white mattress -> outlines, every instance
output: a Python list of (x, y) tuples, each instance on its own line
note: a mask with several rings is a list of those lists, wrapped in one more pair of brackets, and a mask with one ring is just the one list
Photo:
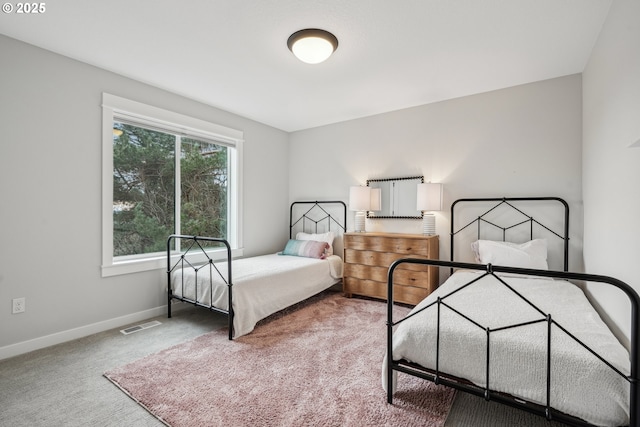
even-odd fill
[[(342, 260), (335, 255), (323, 260), (303, 257), (272, 254), (261, 256), (232, 260), (234, 324), (234, 337), (242, 336), (252, 331), (258, 321), (278, 311), (312, 296), (338, 282), (342, 275)], [(223, 309), (228, 311), (228, 287), (215, 270), (213, 272), (213, 293), (210, 292), (210, 266), (206, 266), (197, 272), (198, 301)], [(184, 297), (195, 299), (195, 288), (196, 276), (192, 268), (175, 269), (172, 275), (172, 288), (175, 295), (182, 296), (184, 287)], [(226, 279), (227, 276), (227, 263), (223, 262), (215, 264)]]
[[(552, 332), (551, 407), (597, 425), (627, 425), (629, 421), (629, 382), (590, 354), (570, 337), (554, 325)], [(629, 375), (630, 364), (628, 352), (611, 333), (578, 287), (565, 281), (536, 278), (507, 277), (506, 282), (582, 341), (624, 374)], [(491, 333), (490, 388), (545, 405), (546, 401), (546, 362), (547, 322)], [(446, 308), (441, 308), (440, 371), (468, 380), (481, 387), (486, 386), (486, 332)], [(496, 328), (544, 317), (492, 277), (487, 277), (444, 300), (484, 327)], [(405, 359), (430, 369), (435, 369), (435, 341), (437, 309), (435, 305), (399, 325), (393, 336), (393, 360)], [(412, 310), (413, 312), (478, 277), (482, 273), (461, 271), (454, 274), (432, 294)], [(386, 390), (386, 363), (383, 363), (383, 386)], [(397, 379), (394, 371), (394, 392)]]

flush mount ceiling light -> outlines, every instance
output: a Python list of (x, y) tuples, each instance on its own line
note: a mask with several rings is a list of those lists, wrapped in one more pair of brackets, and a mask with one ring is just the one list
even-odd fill
[(338, 40), (334, 35), (324, 30), (318, 29), (303, 29), (292, 34), (288, 39), (287, 43), (288, 47), (297, 58), (306, 63), (315, 64), (325, 61), (338, 47)]

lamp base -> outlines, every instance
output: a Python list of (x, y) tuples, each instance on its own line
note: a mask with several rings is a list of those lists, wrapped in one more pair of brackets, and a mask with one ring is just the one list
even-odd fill
[(434, 235), (436, 234), (436, 230), (435, 217), (433, 214), (424, 213), (423, 216), (423, 234), (426, 235)]
[(365, 232), (365, 213), (361, 211), (355, 213), (355, 232)]

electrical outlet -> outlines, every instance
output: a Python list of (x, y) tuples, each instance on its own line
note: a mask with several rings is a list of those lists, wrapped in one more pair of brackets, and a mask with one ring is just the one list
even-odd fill
[(12, 314), (14, 314), (21, 313), (26, 311), (26, 300), (23, 296), (22, 298), (16, 298), (12, 300)]

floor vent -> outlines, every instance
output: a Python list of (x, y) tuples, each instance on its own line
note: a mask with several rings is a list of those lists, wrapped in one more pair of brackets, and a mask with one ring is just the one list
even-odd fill
[(120, 331), (122, 334), (127, 335), (146, 329), (156, 326), (160, 325), (162, 323), (158, 321), (152, 321), (150, 322), (149, 322), (134, 326), (121, 330)]

